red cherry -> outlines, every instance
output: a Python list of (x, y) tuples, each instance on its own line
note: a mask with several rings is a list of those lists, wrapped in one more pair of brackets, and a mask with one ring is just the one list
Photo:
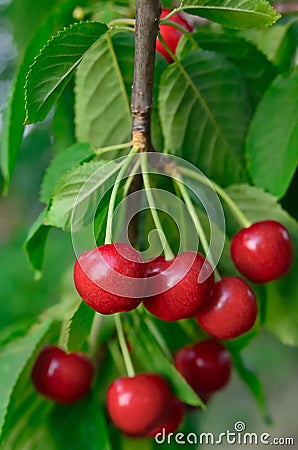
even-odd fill
[[(178, 43), (183, 34), (181, 31), (169, 25), (162, 25), (161, 23), (160, 27), (160, 32), (163, 38), (171, 51), (175, 54)], [(169, 20), (176, 23), (184, 28), (188, 31), (191, 32), (195, 29), (183, 18), (179, 12), (172, 15)], [(169, 62), (173, 62), (173, 59), (164, 47), (157, 37), (156, 46), (156, 50), (164, 56)], [(167, 9), (163, 9), (161, 15), (161, 19), (167, 16), (172, 10)]]
[(171, 261), (167, 260), (162, 256), (147, 262), (147, 273), (148, 281), (147, 285), (148, 289), (146, 293), (148, 298), (144, 299), (144, 305), (146, 309), (159, 318), (166, 321), (174, 321), (185, 318), (193, 317), (196, 315), (204, 300), (208, 295), (214, 283), (214, 276), (211, 265), (201, 254), (193, 252), (186, 252), (178, 255)]
[(58, 347), (51, 345), (47, 345), (41, 351), (34, 364), (31, 374), (31, 378), (34, 386), (38, 393), (58, 403), (67, 404), (73, 403), (85, 396), (90, 389), (94, 375), (94, 368), (90, 359), (86, 356), (80, 353), (72, 353), (68, 354)]
[(231, 339), (237, 337), (250, 330), (254, 324), (257, 316), (257, 305), (254, 293), (250, 287), (245, 281), (238, 277), (226, 277), (215, 283), (214, 288), (208, 301), (204, 303), (197, 316), (197, 320), (202, 329), (210, 335), (218, 339)]
[(157, 433), (159, 433), (165, 430), (165, 434), (167, 435), (170, 433), (174, 432), (178, 429), (182, 422), (184, 418), (185, 412), (185, 406), (177, 397), (173, 396), (170, 400), (165, 414), (160, 422), (156, 427), (149, 431), (147, 435), (155, 437)]
[(141, 280), (146, 276), (145, 265), (138, 252), (128, 244), (120, 243), (115, 244), (107, 244), (93, 249), (82, 254), (76, 262), (74, 269), (74, 280), (76, 288), (79, 294), (86, 303), (96, 311), (102, 314), (111, 314), (124, 311), (129, 311), (138, 306), (142, 299), (144, 282)]
[(152, 373), (140, 374), (131, 377), (124, 377), (116, 379), (108, 388), (107, 397), (107, 406), (109, 414), (112, 420), (119, 429), (125, 433), (132, 436), (145, 436), (152, 428), (156, 426), (164, 415), (172, 395), (168, 383), (162, 376)]
[(229, 351), (220, 343), (211, 339), (207, 339), (190, 346), (186, 346), (182, 348), (176, 353), (174, 361), (176, 368), (185, 378), (197, 394), (205, 401), (209, 398), (211, 393), (223, 388), (229, 380), (231, 372), (231, 359)]
[(293, 261), (293, 247), (290, 236), (286, 228), (278, 222), (270, 220), (255, 223), (249, 227), (241, 230), (233, 237), (231, 244), (231, 254), (234, 264), (241, 273), (250, 280), (256, 283), (265, 283), (279, 278), (285, 275), (289, 270)]

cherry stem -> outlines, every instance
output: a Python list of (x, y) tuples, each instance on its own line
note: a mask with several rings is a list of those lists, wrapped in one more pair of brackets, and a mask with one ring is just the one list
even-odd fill
[(96, 355), (98, 339), (101, 326), (102, 325), (103, 317), (102, 315), (96, 312), (95, 312), (90, 333), (89, 336), (89, 353), (91, 358), (93, 359)]
[[(144, 185), (146, 195), (153, 221), (157, 230), (159, 231), (159, 238), (162, 246), (164, 245), (163, 249), (166, 260), (172, 260), (174, 257), (174, 255), (169, 244), (167, 240), (161, 223), (156, 209), (155, 202), (153, 197), (149, 178), (148, 173), (148, 163), (147, 154), (143, 153), (141, 156), (141, 166), (142, 174)], [(164, 242), (161, 236), (164, 236)]]
[(221, 278), (219, 273), (217, 269), (216, 270), (216, 265), (211, 254), (208, 241), (207, 240), (206, 235), (197, 214), (192, 202), (186, 189), (182, 179), (178, 180), (176, 177), (175, 182), (186, 205), (194, 224), (200, 240), (207, 259), (210, 263), (213, 268), (215, 277), (218, 281)]
[(116, 178), (111, 194), (108, 211), (107, 218), (106, 232), (105, 239), (105, 244), (110, 244), (112, 241), (112, 228), (113, 214), (115, 206), (117, 193), (121, 182), (133, 158), (138, 150), (133, 147), (129, 154), (126, 157), (120, 164), (122, 166)]
[(135, 372), (130, 356), (126, 341), (124, 334), (123, 329), (121, 318), (121, 313), (117, 313), (114, 317), (115, 317), (115, 324), (117, 332), (119, 343), (121, 350), (127, 374), (130, 378), (135, 376)]
[(171, 50), (162, 36), (160, 31), (158, 31), (158, 38), (161, 43), (173, 60), (173, 61), (177, 62), (178, 60), (175, 55)]
[(132, 141), (126, 143), (113, 145), (104, 147), (97, 148), (94, 152), (97, 156), (99, 156), (103, 154), (111, 151), (115, 151), (123, 149), (130, 148), (132, 144)]
[(110, 22), (109, 23), (109, 28), (114, 28), (118, 29), (118, 25), (120, 24), (120, 25), (124, 24), (125, 25), (130, 25), (134, 27), (135, 25), (135, 19), (129, 18), (118, 18), (120, 19), (115, 19)]
[[(198, 49), (199, 47), (198, 43), (195, 40), (190, 32), (182, 26), (170, 20), (169, 21), (166, 17), (160, 20), (160, 24), (164, 25), (168, 25), (178, 30), (192, 43), (194, 47)], [(159, 34), (161, 34), (159, 31), (158, 38), (160, 38)]]
[[(225, 202), (229, 207), (234, 216), (237, 220), (241, 227), (248, 228), (251, 224), (251, 223), (237, 205), (221, 187), (214, 182), (208, 179), (208, 186), (210, 182), (210, 184), (216, 192)], [(184, 175), (197, 180), (207, 185), (206, 180), (201, 176), (195, 172), (190, 169), (183, 167), (179, 167), (180, 172)]]

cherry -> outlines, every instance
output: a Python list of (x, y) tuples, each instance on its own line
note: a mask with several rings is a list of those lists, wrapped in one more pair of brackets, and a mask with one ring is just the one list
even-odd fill
[(237, 337), (250, 330), (254, 324), (257, 316), (257, 305), (255, 296), (253, 291), (247, 283), (242, 279), (238, 277), (225, 277), (215, 283), (214, 288), (208, 301), (204, 303), (197, 316), (197, 320), (202, 329), (210, 335), (218, 339), (231, 339)]
[(147, 297), (144, 301), (144, 305), (152, 314), (161, 319), (167, 321), (174, 321), (185, 318), (194, 317), (197, 313), (204, 300), (208, 295), (214, 283), (214, 275), (211, 266), (201, 253), (189, 252), (178, 254), (172, 261), (167, 260), (162, 256), (147, 262), (147, 270), (148, 284), (152, 282), (146, 293)]
[(128, 311), (133, 309), (138, 306), (142, 299), (142, 290), (144, 284), (142, 280), (146, 275), (145, 269), (145, 265), (138, 252), (128, 244), (120, 243), (115, 244), (106, 244), (81, 254), (76, 262), (74, 269), (74, 280), (76, 288), (79, 294), (86, 303), (96, 311), (102, 314), (112, 314), (117, 312)]
[(152, 373), (146, 373), (144, 374), (138, 374), (133, 377), (122, 377), (117, 379), (109, 386), (107, 394), (107, 406), (109, 414), (112, 420), (119, 429), (125, 433), (132, 436), (144, 436), (157, 425), (164, 416), (166, 410), (172, 396), (168, 383), (162, 376)]
[(206, 339), (193, 345), (186, 346), (180, 349), (175, 355), (174, 362), (177, 369), (184, 377), (197, 394), (205, 401), (209, 398), (210, 394), (224, 387), (229, 380), (231, 372), (231, 359), (229, 351), (220, 343), (212, 339)]
[(80, 353), (72, 353), (68, 354), (57, 346), (51, 345), (47, 345), (42, 349), (35, 362), (31, 372), (31, 378), (34, 386), (38, 393), (58, 403), (67, 404), (74, 403), (86, 395), (90, 388), (94, 377), (94, 368), (90, 359), (86, 356)]
[(178, 429), (182, 422), (184, 418), (185, 412), (185, 406), (176, 396), (172, 396), (167, 407), (167, 409), (162, 419), (158, 425), (147, 433), (147, 435), (155, 437), (157, 433), (159, 433), (165, 430), (165, 434), (168, 434), (174, 432)]
[(249, 227), (241, 230), (232, 238), (231, 247), (231, 256), (234, 263), (238, 270), (246, 277), (250, 280), (256, 283), (265, 283), (280, 278), (288, 272), (291, 266), (293, 259), (293, 247), (290, 236), (287, 230), (283, 225), (276, 221), (270, 220), (267, 220), (255, 223)]
[[(160, 28), (160, 32), (163, 38), (174, 55), (179, 41), (183, 34), (181, 31), (169, 25), (165, 25), (161, 24), (159, 28)], [(188, 31), (192, 32), (194, 30), (192, 26), (183, 18), (179, 12), (172, 15), (169, 20), (176, 23), (184, 28)], [(169, 62), (173, 62), (173, 59), (164, 47), (157, 37), (156, 46), (156, 50), (164, 56)], [(163, 9), (161, 15), (161, 19), (167, 16), (172, 10), (167, 9)]]

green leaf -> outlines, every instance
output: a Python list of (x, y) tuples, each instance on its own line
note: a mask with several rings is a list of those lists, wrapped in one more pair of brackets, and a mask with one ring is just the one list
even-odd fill
[(26, 108), (26, 114), (25, 123), (27, 124), (39, 121), (44, 120), (68, 83), (74, 70), (80, 62), (87, 51), (108, 29), (105, 24), (94, 22), (81, 22), (72, 25), (59, 32), (53, 37), (47, 43), (41, 50), (31, 67), (27, 76), (25, 88)]
[[(212, 51), (220, 54), (240, 69), (246, 81), (253, 106), (257, 104), (263, 94), (277, 74), (277, 70), (273, 64), (266, 57), (253, 43), (247, 41), (243, 38), (238, 36), (233, 32), (219, 28), (211, 27), (200, 29), (200, 31), (191, 35), (193, 38), (203, 50)], [(179, 43), (180, 52), (184, 53), (186, 49), (189, 45), (189, 41), (184, 37)]]
[(271, 419), (266, 400), (263, 386), (261, 382), (255, 373), (245, 365), (244, 361), (239, 353), (232, 352), (232, 357), (235, 369), (236, 369), (240, 377), (244, 382), (255, 398), (260, 409), (263, 415), (265, 422), (271, 423)]
[(50, 428), (57, 445), (56, 449), (59, 450), (111, 450), (111, 446), (102, 405), (99, 404), (97, 399), (90, 395), (78, 402), (74, 404), (70, 408), (66, 406), (57, 406), (52, 412), (50, 419)]
[(190, 405), (197, 406), (203, 406), (203, 403), (182, 376), (176, 369), (172, 362), (167, 358), (151, 332), (146, 322), (142, 316), (134, 313), (127, 316), (127, 325), (126, 329), (128, 339), (132, 347), (133, 353), (142, 365), (145, 370), (152, 372), (156, 372), (162, 375), (168, 380), (177, 396), (184, 402)]
[(24, 244), (24, 250), (29, 262), (33, 269), (36, 273), (36, 277), (38, 278), (42, 269), (43, 262), (44, 258), (45, 247), (50, 229), (50, 227), (43, 225), (43, 221), (46, 215), (46, 208), (40, 214), (31, 227), (28, 233), (26, 240)]
[(91, 329), (95, 312), (92, 308), (91, 308), (83, 301), (82, 301), (72, 316), (69, 321), (67, 335), (67, 343), (66, 343), (68, 351), (71, 352), (81, 350), (85, 345)]
[(218, 23), (226, 27), (239, 29), (244, 28), (258, 28), (268, 26), (273, 24), (280, 18), (280, 14), (275, 10), (271, 6), (266, 0), (258, 0), (257, 2), (253, 0), (196, 0), (182, 0), (182, 9), (189, 13), (201, 16)]
[(129, 33), (118, 33), (112, 36), (108, 32), (85, 56), (77, 71), (76, 80), (76, 103), (75, 107), (76, 123), (76, 133), (78, 140), (89, 143), (95, 148), (106, 146), (129, 141), (131, 134), (131, 120), (130, 101), (133, 72), (134, 50), (134, 36)]
[(162, 77), (159, 98), (159, 108), (165, 143), (166, 150), (184, 158), (198, 166), (216, 181), (224, 185), (246, 179), (246, 174), (243, 156), (243, 142), (250, 115), (245, 82), (243, 77), (236, 67), (226, 60), (221, 55), (200, 50), (192, 52), (187, 55), (179, 62), (169, 65)]
[[(297, 167), (298, 159), (298, 72), (294, 72), (284, 75), (280, 75), (271, 85), (259, 104), (250, 126), (247, 138), (246, 152), (248, 161), (248, 167), (254, 183), (280, 198), (286, 193)], [(282, 111), (282, 114), (278, 114), (277, 111)]]
[(289, 230), (294, 246), (295, 261), (291, 270), (286, 276), (279, 280), (269, 283), (264, 286), (267, 292), (267, 303), (266, 320), (264, 326), (278, 338), (283, 343), (289, 345), (298, 345), (298, 280), (297, 276), (298, 270), (298, 225), (296, 221), (284, 211), (278, 203), (278, 199), (270, 194), (266, 193), (262, 189), (246, 185), (236, 185), (228, 188), (227, 192), (248, 218), (252, 222), (269, 219), (279, 221)]
[[(103, 160), (101, 161), (92, 161), (79, 166), (66, 173), (60, 180), (55, 189), (51, 206), (44, 220), (44, 224), (70, 230), (73, 224), (73, 229), (79, 229), (83, 223), (93, 220), (97, 205), (98, 188), (100, 188), (105, 191), (113, 184), (116, 172), (120, 169), (120, 165), (113, 162), (107, 162)], [(74, 207), (79, 208), (80, 217), (75, 217), (75, 223), (72, 224), (72, 216)], [(82, 188), (84, 188), (84, 194), (79, 197), (78, 196)]]
[(20, 148), (24, 130), (25, 108), (24, 87), (26, 78), (29, 68), (38, 52), (47, 41), (53, 33), (63, 26), (68, 24), (70, 20), (73, 20), (72, 13), (76, 0), (66, 0), (59, 3), (52, 13), (48, 15), (43, 23), (38, 29), (27, 47), (19, 66), (13, 81), (13, 85), (8, 103), (5, 110), (0, 145), (0, 162), (1, 168), (5, 181), (5, 188), (7, 189), (14, 169)]
[[(2, 348), (0, 354), (0, 377), (1, 381), (0, 390), (0, 440), (4, 438), (3, 428), (5, 425), (5, 431), (7, 434), (12, 424), (7, 422), (12, 421), (10, 416), (14, 414), (15, 407), (22, 402), (22, 398), (17, 398), (13, 395), (22, 372), (25, 368), (27, 363), (34, 353), (39, 344), (50, 331), (53, 323), (50, 319), (40, 324), (33, 326), (27, 335), (14, 341), (9, 343), (6, 347)], [(25, 396), (27, 392), (23, 392), (23, 396)]]
[(70, 147), (57, 155), (53, 160), (47, 170), (42, 183), (40, 195), (40, 200), (45, 203), (49, 202), (54, 190), (60, 179), (63, 175), (75, 166), (89, 160), (95, 156), (94, 152), (90, 145), (85, 143), (76, 143)]

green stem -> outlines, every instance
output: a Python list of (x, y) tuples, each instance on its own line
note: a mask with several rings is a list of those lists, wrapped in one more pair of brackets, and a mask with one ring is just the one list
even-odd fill
[(228, 206), (240, 225), (240, 226), (245, 228), (250, 226), (251, 222), (247, 218), (236, 204), (222, 188), (214, 182), (210, 180), (206, 181), (204, 177), (201, 176), (195, 172), (189, 169), (183, 167), (179, 167), (180, 173), (184, 175), (199, 181), (207, 185), (211, 185), (218, 194), (225, 202)]
[(123, 198), (125, 198), (126, 197), (132, 183), (137, 172), (140, 166), (140, 163), (139, 158), (135, 163), (124, 185), (123, 192)]
[(170, 20), (168, 20), (168, 15), (167, 18), (164, 18), (160, 20), (160, 24), (164, 25), (168, 25), (178, 30), (191, 42), (194, 47), (198, 49), (199, 47), (198, 43), (195, 40), (190, 32), (182, 26)]
[(112, 20), (109, 24), (109, 28), (114, 28), (118, 27), (119, 24), (132, 25), (134, 28), (135, 24), (135, 19), (129, 18), (119, 18), (121, 19), (116, 19)]
[(107, 219), (106, 231), (105, 240), (105, 244), (110, 244), (112, 241), (112, 226), (113, 214), (115, 206), (116, 198), (120, 183), (122, 180), (128, 168), (131, 163), (132, 159), (137, 151), (134, 147), (129, 154), (121, 164), (123, 164), (116, 178), (115, 183), (112, 190), (110, 199), (109, 204)]
[(126, 143), (113, 145), (104, 147), (97, 148), (94, 152), (97, 156), (98, 156), (111, 151), (115, 151), (123, 149), (130, 148), (132, 144), (132, 141)]
[(91, 329), (89, 337), (89, 352), (92, 359), (96, 355), (98, 340), (100, 330), (102, 323), (103, 317), (100, 313), (95, 313), (93, 320)]
[(117, 313), (116, 315), (115, 313), (115, 323), (119, 342), (127, 374), (130, 377), (134, 377), (135, 373), (133, 365), (130, 357), (129, 352), (125, 338), (122, 325), (121, 317), (121, 313)]
[(206, 258), (209, 251), (208, 259), (213, 268), (216, 279), (220, 279), (221, 278), (219, 273), (215, 266), (215, 263), (211, 254), (209, 250), (209, 244), (206, 237), (204, 230), (198, 217), (195, 209), (183, 182), (184, 181), (175, 179), (174, 181), (177, 185), (183, 199), (187, 207), (194, 224), (200, 240), (204, 251), (206, 256)]
[[(161, 223), (157, 212), (154, 199), (152, 194), (151, 187), (148, 174), (147, 154), (142, 152), (141, 159), (141, 166), (142, 174), (144, 185), (146, 195), (153, 221), (157, 230), (165, 236), (164, 251), (165, 259), (170, 260), (174, 258), (174, 255), (167, 240)], [(163, 242), (159, 233), (159, 236), (162, 246)]]

